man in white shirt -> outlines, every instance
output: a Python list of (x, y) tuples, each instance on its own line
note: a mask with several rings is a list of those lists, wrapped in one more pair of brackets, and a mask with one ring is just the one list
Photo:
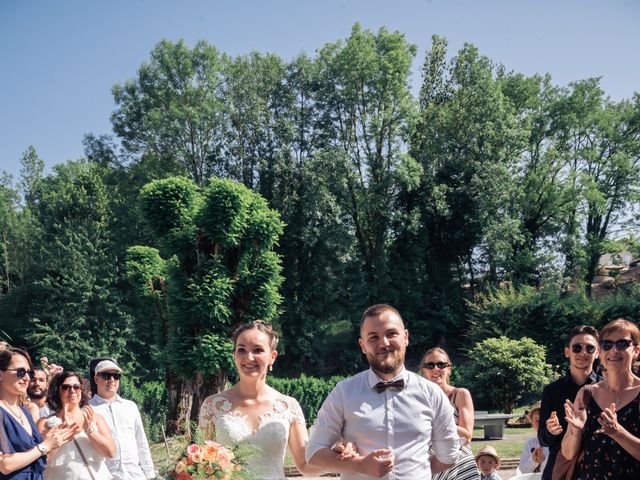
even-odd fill
[(111, 458), (106, 460), (107, 466), (114, 480), (148, 480), (156, 477), (148, 443), (138, 408), (134, 402), (124, 399), (117, 394), (122, 371), (114, 361), (108, 360), (103, 360), (96, 364), (94, 377), (98, 392), (89, 400), (89, 404), (104, 417), (109, 426), (116, 445), (116, 454)]
[[(433, 383), (404, 368), (405, 351), (408, 344), (408, 332), (398, 311), (389, 305), (379, 304), (366, 309), (361, 320), (359, 345), (371, 368), (339, 383), (329, 395), (320, 409), (306, 449), (306, 457), (310, 463), (327, 471), (339, 472), (344, 480), (360, 480), (384, 477), (396, 480), (429, 479), (432, 474), (453, 466), (458, 456), (460, 443), (450, 403), (441, 389)], [(330, 448), (339, 441), (355, 443), (360, 455), (341, 461)], [(430, 446), (433, 452), (430, 458)]]

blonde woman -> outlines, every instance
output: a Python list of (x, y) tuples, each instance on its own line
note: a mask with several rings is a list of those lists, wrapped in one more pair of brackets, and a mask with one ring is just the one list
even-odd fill
[(452, 365), (449, 356), (445, 350), (439, 347), (429, 349), (424, 355), (421, 364), (421, 372), (422, 376), (437, 384), (446, 394), (454, 409), (454, 416), (461, 445), (459, 458), (455, 465), (451, 468), (432, 476), (432, 480), (478, 480), (479, 476), (474, 457), (469, 446), (473, 435), (474, 409), (471, 393), (466, 389), (453, 386), (449, 383), (452, 369)]

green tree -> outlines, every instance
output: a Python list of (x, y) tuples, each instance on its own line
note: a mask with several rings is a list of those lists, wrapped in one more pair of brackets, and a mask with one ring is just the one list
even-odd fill
[(30, 330), (26, 337), (30, 346), (41, 356), (47, 356), (52, 362), (83, 371), (92, 357), (102, 355), (116, 356), (125, 364), (132, 364), (133, 354), (127, 347), (131, 326), (131, 318), (123, 305), (121, 292), (118, 287), (119, 263), (111, 254), (109, 233), (106, 227), (109, 214), (106, 192), (95, 167), (85, 162), (71, 162), (55, 167), (55, 173), (41, 180), (37, 201), (37, 219), (44, 233), (37, 254), (39, 268), (30, 280), (27, 290), (29, 301), (28, 317)]
[(357, 242), (363, 289), (360, 304), (385, 300), (387, 296), (388, 276), (387, 253), (390, 240), (391, 209), (399, 188), (395, 173), (403, 158), (402, 149), (413, 118), (414, 106), (409, 87), (409, 73), (416, 48), (399, 32), (389, 32), (383, 28), (376, 33), (361, 28), (359, 24), (355, 24), (349, 39), (325, 45), (318, 53), (319, 83), (316, 94), (316, 106), (319, 110), (318, 128), (322, 153), (317, 159), (327, 164), (326, 170), (333, 172), (329, 185), (338, 203), (349, 217), (351, 229)]
[(207, 396), (224, 388), (231, 361), (230, 333), (240, 324), (257, 319), (269, 321), (276, 317), (281, 298), (277, 290), (282, 282), (280, 260), (273, 250), (282, 232), (283, 225), (275, 211), (269, 209), (264, 199), (236, 182), (214, 178), (203, 189), (184, 177), (173, 177), (148, 183), (141, 192), (144, 212), (160, 243), (159, 256), (152, 250), (137, 247), (129, 250), (129, 278), (138, 279), (138, 288), (145, 296), (164, 297), (157, 309), (157, 329), (162, 332), (163, 358), (168, 371), (169, 425), (172, 431), (183, 428), (188, 421), (197, 419), (199, 406)]
[(599, 84), (599, 79), (589, 79), (570, 84), (570, 90), (564, 100), (558, 107), (561, 111), (564, 122), (560, 144), (567, 151), (572, 163), (572, 168), (581, 192), (580, 202), (566, 227), (574, 232), (583, 232), (581, 248), (582, 252), (569, 251), (569, 270), (580, 272), (589, 293), (592, 281), (597, 272), (598, 260), (605, 251), (609, 235), (616, 226), (627, 222), (637, 203), (640, 184), (640, 95), (636, 94), (633, 101), (624, 100), (616, 103), (607, 98)]
[[(411, 142), (410, 155), (422, 166), (419, 187), (405, 194), (403, 209), (414, 225), (412, 235), (421, 247), (415, 250), (422, 253), (415, 261), (421, 266), (422, 283), (428, 290), (426, 295), (431, 312), (430, 321), (422, 323), (422, 330), (435, 332), (432, 341), (443, 342), (446, 334), (463, 328), (464, 297), (460, 284), (469, 282), (473, 294), (478, 274), (487, 272), (486, 279), (493, 284), (504, 274), (504, 264), (519, 236), (519, 221), (513, 210), (514, 187), (511, 178), (516, 159), (524, 145), (524, 136), (518, 128), (514, 112), (495, 78), (492, 62), (479, 54), (474, 46), (466, 44), (449, 63), (446, 59), (446, 39), (434, 35), (432, 46), (426, 55), (423, 70), (424, 80), (419, 96), (420, 114)], [(425, 302), (419, 302), (411, 308), (422, 313)]]
[(152, 51), (150, 61), (140, 67), (137, 78), (113, 87), (113, 94), (117, 107), (111, 116), (114, 131), (122, 140), (123, 145), (128, 151), (137, 155), (140, 161), (159, 162), (166, 175), (172, 173), (185, 174), (201, 185), (216, 171), (220, 155), (223, 115), (219, 89), (223, 60), (223, 56), (212, 46), (203, 41), (198, 42), (192, 50), (182, 41), (175, 43), (163, 39)]
[(503, 336), (498, 338), (490, 338), (477, 343), (469, 352), (470, 361), (465, 366), (462, 377), (463, 384), (471, 390), (474, 397), (487, 401), (497, 406), (505, 413), (511, 413), (519, 400), (527, 393), (541, 392), (542, 388), (553, 379), (551, 368), (546, 362), (545, 348), (525, 336), (516, 341)]

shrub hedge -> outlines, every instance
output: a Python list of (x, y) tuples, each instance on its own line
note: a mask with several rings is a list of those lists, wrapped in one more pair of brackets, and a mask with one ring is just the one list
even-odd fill
[(311, 426), (316, 419), (316, 415), (324, 400), (337, 383), (347, 377), (339, 376), (333, 376), (326, 379), (308, 376), (303, 374), (298, 378), (285, 378), (267, 377), (267, 383), (280, 392), (296, 399), (299, 403), (305, 416), (307, 426)]

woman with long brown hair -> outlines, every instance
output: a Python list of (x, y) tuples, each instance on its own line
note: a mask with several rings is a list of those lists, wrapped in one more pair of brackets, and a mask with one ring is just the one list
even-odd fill
[(30, 380), (33, 376), (33, 367), (30, 357), (26, 351), (15, 348), (0, 350), (0, 479), (23, 480), (41, 480), (46, 463), (44, 458), (49, 452), (58, 448), (72, 439), (75, 433), (74, 428), (63, 425), (50, 430), (46, 435), (42, 436), (37, 428), (31, 411), (22, 404)]
[(66, 445), (51, 454), (44, 475), (44, 480), (107, 480), (112, 478), (105, 463), (105, 458), (115, 455), (115, 445), (106, 421), (86, 403), (88, 396), (84, 389), (82, 379), (79, 375), (71, 371), (63, 371), (55, 376), (50, 383), (47, 398), (48, 405), (56, 413), (48, 418), (41, 418), (38, 423), (39, 430), (45, 434), (57, 425), (62, 423), (78, 425), (80, 430), (72, 442)]
[(318, 469), (307, 464), (305, 458), (305, 444), (307, 440), (307, 430), (304, 416), (300, 406), (294, 398), (286, 396), (266, 384), (267, 371), (271, 371), (276, 358), (278, 337), (269, 324), (257, 321), (238, 327), (232, 337), (234, 346), (233, 355), (239, 378), (238, 384), (218, 394), (206, 398), (200, 410), (199, 425), (208, 439), (214, 440), (228, 447), (245, 444), (257, 450), (259, 454), (249, 458), (247, 467), (250, 473), (263, 480), (284, 480), (284, 457), (287, 446), (299, 471), (304, 474), (320, 474)]

